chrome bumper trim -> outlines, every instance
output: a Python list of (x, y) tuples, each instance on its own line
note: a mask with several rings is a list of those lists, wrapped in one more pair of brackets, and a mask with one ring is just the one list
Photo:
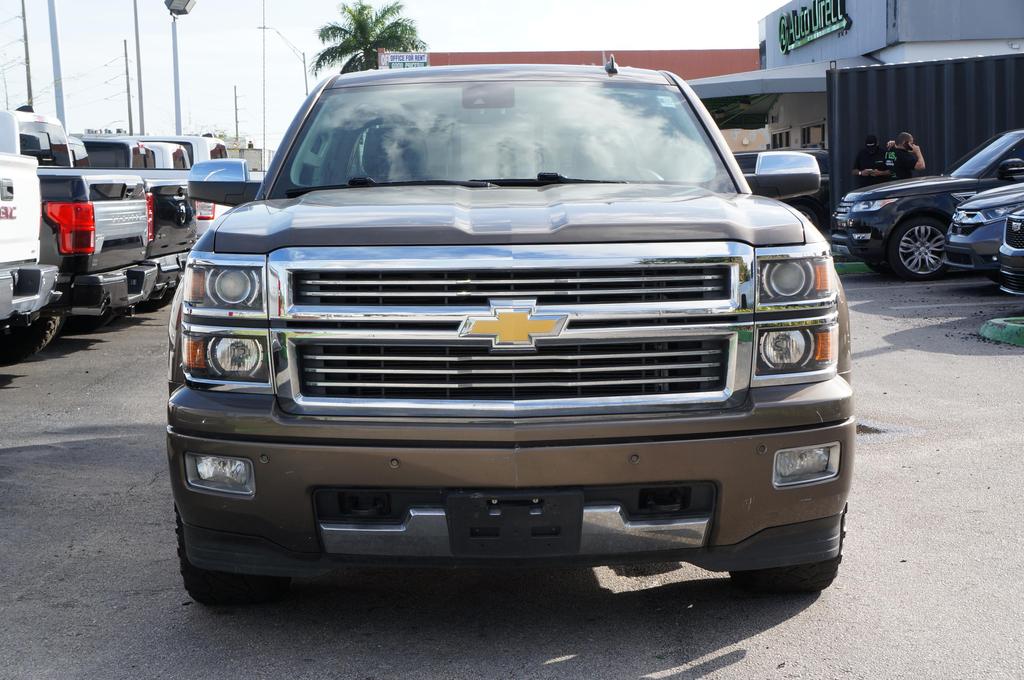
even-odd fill
[[(320, 523), (320, 532), (326, 552), (330, 554), (421, 557), (452, 557), (445, 509), (439, 508), (411, 508), (403, 523), (390, 524)], [(584, 507), (579, 555), (623, 554), (702, 547), (705, 543), (711, 518), (689, 518), (637, 521), (628, 519), (619, 504)]]

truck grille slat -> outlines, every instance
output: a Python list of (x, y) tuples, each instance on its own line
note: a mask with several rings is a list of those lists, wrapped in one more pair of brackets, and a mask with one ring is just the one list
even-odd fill
[(404, 417), (506, 417), (609, 413), (643, 413), (739, 405), (749, 385), (753, 340), (752, 308), (756, 298), (754, 247), (740, 242), (677, 241), (629, 243), (494, 244), (427, 246), (351, 246), (279, 249), (268, 257), (268, 301), (277, 394), (284, 412), (317, 415)]
[(1007, 220), (1005, 231), (1005, 242), (1007, 246), (1017, 249), (1024, 249), (1024, 229), (1015, 230), (1011, 227), (1015, 222), (1019, 222), (1019, 220)]
[(571, 398), (655, 393), (666, 394), (721, 389), (725, 381), (725, 340), (712, 339), (588, 344), (568, 346), (559, 343), (538, 347), (533, 354), (490, 355), (490, 348), (480, 344), (401, 346), (303, 344), (298, 347), (303, 395), (320, 397), (405, 399), (446, 398), (489, 400)]
[(492, 299), (509, 298), (531, 298), (542, 304), (596, 303), (603, 301), (618, 303), (643, 302), (670, 302), (730, 299), (730, 269), (726, 266), (651, 266), (638, 267), (634, 276), (625, 276), (622, 269), (580, 269), (575, 276), (570, 272), (547, 269), (530, 269), (451, 271), (377, 271), (378, 278), (370, 278), (371, 271), (297, 271), (293, 273), (293, 289), (296, 303), (311, 306), (358, 306), (370, 304), (375, 298), (379, 305), (489, 304)]

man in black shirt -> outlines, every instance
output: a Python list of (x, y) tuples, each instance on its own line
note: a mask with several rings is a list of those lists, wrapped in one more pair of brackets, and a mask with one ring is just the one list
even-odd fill
[(900, 132), (895, 141), (889, 141), (885, 155), (885, 166), (891, 173), (893, 179), (906, 179), (913, 176), (914, 171), (924, 170), (926, 166), (920, 147), (914, 144), (913, 136), (906, 132)]
[(891, 176), (885, 165), (884, 151), (879, 147), (876, 135), (868, 135), (864, 146), (857, 154), (853, 170), (853, 174), (858, 177), (857, 187), (861, 188), (889, 180)]

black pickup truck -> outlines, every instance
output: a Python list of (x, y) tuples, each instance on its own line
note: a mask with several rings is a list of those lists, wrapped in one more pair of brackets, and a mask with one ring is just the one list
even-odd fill
[(988, 140), (960, 159), (943, 175), (911, 178), (874, 185), (845, 195), (833, 214), (832, 231), (833, 252), (837, 255), (862, 260), (874, 269), (888, 269), (905, 280), (928, 280), (942, 275), (947, 267), (944, 257), (947, 230), (957, 208), (977, 193), (1024, 180), (1024, 129), (1001, 133)]

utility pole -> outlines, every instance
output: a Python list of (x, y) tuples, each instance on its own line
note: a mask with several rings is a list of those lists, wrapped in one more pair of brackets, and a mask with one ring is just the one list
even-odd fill
[(234, 92), (234, 110), (235, 132), (235, 139), (236, 143), (240, 146), (239, 137), (239, 115), (238, 100), (237, 85), (233, 86)]
[(138, 7), (137, 0), (133, 0), (135, 36), (137, 74), (137, 84), (138, 96), (139, 116), (140, 134), (145, 135), (144, 109), (143, 102), (143, 86), (141, 60), (138, 11)]
[[(31, 72), (29, 50), (25, 4), (25, 0), (21, 0), (21, 16), (23, 31), (23, 36), (25, 56), (26, 82), (27, 90), (27, 105), (31, 107), (33, 104), (33, 98), (31, 78)], [(5, 94), (6, 92), (6, 84), (5, 86)]]
[(48, 0), (50, 33), (54, 82), (54, 88), (57, 116), (63, 126), (68, 127), (65, 115), (62, 77), (58, 28), (55, 0)]
[(134, 129), (130, 82), (128, 55), (127, 39), (123, 40), (124, 49), (125, 79), (128, 117), (129, 133), (130, 135), (134, 135)]
[(9, 110), (10, 106), (8, 94), (8, 89), (6, 75), (6, 71), (0, 71), (0, 74), (2, 74), (4, 93), (5, 109)]

